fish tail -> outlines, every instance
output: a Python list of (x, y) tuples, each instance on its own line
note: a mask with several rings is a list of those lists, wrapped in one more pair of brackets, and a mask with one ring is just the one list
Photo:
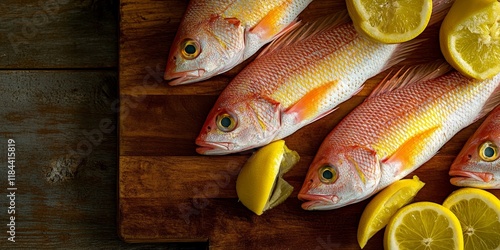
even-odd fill
[(454, 2), (454, 0), (433, 0), (432, 15), (428, 25), (432, 25), (439, 22), (443, 20)]

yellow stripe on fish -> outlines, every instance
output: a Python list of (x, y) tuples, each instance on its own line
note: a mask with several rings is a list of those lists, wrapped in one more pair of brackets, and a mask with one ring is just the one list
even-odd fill
[[(357, 33), (345, 12), (302, 27), (275, 42), (235, 77), (221, 94), (208, 116), (196, 142), (200, 146), (196, 151), (202, 154), (225, 154), (248, 150), (288, 136), (301, 128), (334, 111), (339, 104), (349, 99), (359, 91), (366, 80), (404, 59), (422, 41), (414, 41), (403, 44), (383, 44), (366, 39)], [(215, 130), (214, 118), (223, 113), (231, 114), (238, 123), (233, 130), (219, 133)]]
[(254, 54), (264, 45), (296, 27), (296, 19), (300, 12), (305, 9), (312, 0), (191, 0), (170, 49), (164, 79), (170, 80), (169, 85), (178, 85), (201, 81), (229, 70)]
[[(406, 73), (398, 74), (392, 79), (381, 83), (367, 99), (340, 122), (324, 140), (309, 169), (298, 198), (307, 201), (301, 206), (308, 210), (322, 210), (339, 208), (365, 199), (393, 182), (402, 178), (422, 165), (435, 155), (444, 144), (462, 129), (478, 119), (500, 103), (500, 74), (491, 79), (481, 81), (468, 78), (455, 71), (444, 75), (449, 65), (428, 64)], [(338, 178), (333, 182), (325, 182), (319, 175), (324, 165), (335, 166)], [(365, 167), (361, 169), (364, 174), (360, 174), (360, 165)], [(365, 148), (365, 150), (353, 150), (358, 148)], [(366, 152), (372, 152), (372, 156)]]

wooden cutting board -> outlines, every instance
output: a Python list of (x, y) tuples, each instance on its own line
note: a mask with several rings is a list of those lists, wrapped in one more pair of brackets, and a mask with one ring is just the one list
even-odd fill
[[(297, 194), (301, 186), (309, 165), (323, 139), (342, 118), (364, 99), (387, 72), (381, 74), (369, 80), (364, 90), (350, 100), (341, 105), (337, 111), (321, 120), (302, 129), (286, 139), (287, 146), (301, 155), (301, 161), (284, 177), (295, 189), (290, 198), (282, 204), (260, 216), (255, 215), (238, 202), (235, 190), (235, 181), (240, 168), (249, 156), (240, 154), (225, 156), (201, 156), (196, 153), (194, 141), (210, 109), (225, 86), (248, 62), (225, 74), (197, 84), (173, 87), (167, 85), (162, 78), (168, 51), (188, 1), (121, 0), (120, 50), (120, 106), (119, 159), (119, 234), (126, 242), (188, 242), (197, 241), (208, 242), (210, 247), (228, 249), (359, 249), (356, 238), (356, 231), (360, 216), (368, 201), (329, 211), (305, 211), (301, 209)], [(479, 121), (458, 134), (442, 148), (437, 156), (408, 176), (417, 175), (427, 184), (416, 197), (416, 201), (431, 201), (440, 203), (456, 188), (449, 183), (448, 168), (467, 139), (479, 125)], [(439, 24), (427, 29), (423, 36), (428, 38), (421, 50), (405, 62), (409, 64), (428, 61), (441, 57), (438, 46), (437, 35)], [(344, 0), (315, 0), (300, 16), (306, 21), (345, 9)], [(365, 249), (382, 249), (383, 232), (379, 232), (368, 244)], [(494, 191), (495, 195), (500, 196), (500, 192)]]

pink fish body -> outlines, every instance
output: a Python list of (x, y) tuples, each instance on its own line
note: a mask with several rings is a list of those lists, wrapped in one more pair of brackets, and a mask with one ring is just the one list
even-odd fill
[(169, 85), (178, 85), (201, 81), (229, 70), (258, 51), (263, 45), (271, 41), (293, 27), (300, 12), (305, 9), (312, 0), (223, 0), (219, 1), (211, 0), (191, 0), (185, 13), (170, 49), (165, 74), (165, 80), (172, 80)]
[[(399, 61), (413, 48), (415, 44), (385, 44), (374, 42), (359, 35), (345, 16), (318, 23), (291, 34), (287, 37), (280, 38), (275, 48), (255, 60), (239, 73), (221, 94), (208, 116), (196, 141), (199, 146), (197, 152), (201, 154), (226, 154), (243, 151), (268, 144), (268, 143), (285, 137), (333, 111), (336, 106), (350, 98), (359, 91), (366, 80)], [(280, 46), (281, 41), (286, 42), (286, 46)], [(294, 40), (294, 36), (306, 38)]]
[(452, 177), (450, 181), (453, 185), (460, 186), (465, 186), (488, 189), (500, 189), (500, 159), (499, 155), (500, 139), (500, 105), (489, 115), (472, 136), (466, 143), (464, 147), (455, 160), (452, 165), (449, 173)]
[[(499, 94), (500, 75), (485, 81), (471, 80), (454, 71), (436, 78), (437, 70), (422, 81), (409, 80), (407, 84), (397, 87), (398, 80), (391, 80), (384, 84), (340, 122), (325, 139), (319, 149), (310, 167), (298, 198), (305, 201), (301, 207), (307, 210), (325, 210), (339, 208), (366, 199), (393, 182), (402, 178), (429, 160), (456, 133), (476, 120), (485, 108), (492, 106), (491, 102), (499, 100), (491, 97)], [(415, 76), (425, 74), (415, 72)]]

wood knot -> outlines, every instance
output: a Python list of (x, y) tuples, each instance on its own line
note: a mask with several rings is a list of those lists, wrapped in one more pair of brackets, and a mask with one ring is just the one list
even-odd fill
[(80, 166), (84, 163), (85, 159), (78, 157), (71, 157), (70, 155), (66, 155), (61, 157), (56, 160), (52, 161), (46, 174), (46, 180), (51, 183), (58, 183), (73, 179), (74, 179), (77, 173)]

